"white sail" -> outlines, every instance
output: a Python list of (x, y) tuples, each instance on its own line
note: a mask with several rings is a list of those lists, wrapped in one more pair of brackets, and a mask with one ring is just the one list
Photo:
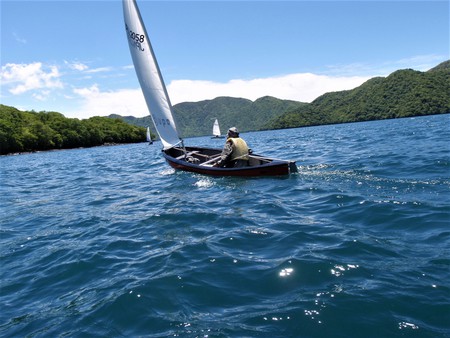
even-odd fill
[(147, 127), (146, 134), (146, 138), (147, 142), (151, 142), (152, 141), (151, 138), (150, 129), (151, 128)]
[(181, 142), (172, 113), (172, 108), (167, 91), (144, 25), (138, 8), (135, 0), (123, 0), (123, 7), (126, 32), (130, 50), (136, 73), (154, 124), (160, 137), (164, 149), (168, 149)]
[(221, 136), (221, 134), (218, 120), (216, 118), (213, 126), (213, 136), (214, 136), (218, 137)]

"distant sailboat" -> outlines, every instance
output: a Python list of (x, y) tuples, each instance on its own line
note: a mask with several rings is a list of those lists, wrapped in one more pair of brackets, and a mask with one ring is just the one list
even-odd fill
[(151, 138), (150, 129), (151, 128), (147, 127), (146, 136), (147, 142), (149, 142), (149, 144), (153, 144), (153, 142)]
[(214, 165), (220, 158), (222, 149), (217, 149), (201, 147), (185, 147), (183, 141), (179, 136), (173, 115), (173, 111), (167, 91), (144, 25), (135, 0), (123, 0), (123, 7), (126, 33), (130, 50), (137, 76), (155, 127), (163, 146), (163, 156), (170, 166), (176, 169), (216, 176), (263, 176), (286, 175), (292, 172), (296, 172), (297, 168), (294, 161), (280, 160), (254, 154), (249, 154), (248, 166), (237, 168), (229, 168), (215, 167)]
[(212, 138), (223, 138), (225, 137), (221, 135), (220, 128), (219, 124), (218, 119), (215, 119), (215, 121), (213, 125), (213, 134)]

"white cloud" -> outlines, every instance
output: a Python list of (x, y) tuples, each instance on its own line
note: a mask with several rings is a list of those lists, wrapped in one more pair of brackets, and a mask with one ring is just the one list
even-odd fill
[(379, 63), (368, 63), (360, 62), (362, 63), (342, 64), (328, 65), (325, 72), (327, 75), (346, 76), (346, 77), (354, 75), (363, 76), (370, 75), (371, 77), (378, 76), (387, 76), (396, 70), (405, 69), (413, 69), (419, 71), (426, 71), (434, 67), (440, 63), (448, 59), (448, 56), (444, 55), (430, 54), (428, 55), (419, 55), (407, 58), (396, 60), (389, 60)]
[(110, 67), (100, 67), (98, 68), (90, 69), (85, 72), (88, 73), (92, 73), (107, 72), (112, 70), (112, 68)]
[(72, 62), (64, 61), (65, 64), (70, 68), (74, 70), (81, 71), (87, 70), (89, 67), (87, 65), (80, 62)]
[[(370, 78), (354, 76), (350, 77), (335, 77), (306, 73), (294, 74), (277, 77), (243, 80), (238, 79), (223, 83), (208, 81), (178, 80), (172, 81), (167, 88), (173, 105), (182, 102), (194, 102), (223, 96), (240, 97), (255, 100), (263, 96), (268, 95), (283, 99), (287, 99), (305, 102), (310, 102), (319, 96), (327, 92), (344, 90), (355, 88)], [(71, 112), (65, 111), (64, 114), (69, 117), (86, 118), (93, 116), (106, 116), (112, 114), (116, 114), (124, 116), (131, 115), (137, 117), (149, 116), (148, 110), (141, 89), (122, 89), (114, 91), (102, 92), (97, 83), (89, 87), (75, 88), (72, 93), (81, 98), (82, 102), (77, 109), (73, 109)]]
[(267, 95), (276, 97), (282, 99), (286, 99), (304, 102), (310, 102), (322, 94), (333, 91), (338, 91), (352, 89), (360, 85), (373, 76), (333, 76), (319, 75), (308, 73), (299, 73), (275, 77), (253, 79), (249, 80), (241, 80), (237, 79), (224, 83), (208, 81), (180, 80), (174, 80), (168, 86), (168, 90), (173, 104), (184, 102), (193, 102), (223, 96), (239, 97), (254, 100)]
[(411, 68), (420, 71), (426, 71), (434, 67), (438, 64), (448, 59), (448, 56), (439, 55), (433, 54), (428, 55), (419, 55), (399, 60), (395, 64), (395, 68), (398, 69)]
[(74, 93), (86, 98), (94, 97), (98, 96), (99, 92), (99, 89), (97, 84), (95, 84), (88, 88), (75, 88), (73, 91)]
[(50, 94), (50, 91), (48, 90), (43, 90), (39, 93), (33, 93), (32, 95), (36, 100), (41, 101), (46, 101), (48, 98)]
[(31, 90), (42, 89), (47, 89), (62, 88), (63, 84), (60, 80), (60, 74), (58, 68), (55, 66), (43, 67), (42, 63), (38, 62), (28, 64), (15, 64), (9, 63), (2, 67), (0, 77), (2, 84), (10, 87), (8, 91), (14, 95), (19, 95)]
[(90, 69), (89, 66), (83, 63), (79, 62), (74, 62), (64, 61), (65, 65), (71, 69), (74, 70), (89, 74), (112, 71), (114, 69), (111, 67), (101, 67)]
[(141, 89), (123, 89), (115, 91), (101, 92), (97, 84), (90, 87), (73, 89), (73, 92), (82, 98), (82, 103), (79, 108), (70, 112), (65, 112), (64, 114), (69, 117), (86, 118), (93, 116), (107, 116), (111, 114), (116, 114), (126, 116), (144, 117), (149, 115), (147, 107)]
[(74, 62), (64, 61), (65, 65), (70, 68), (70, 69), (79, 71), (87, 74), (91, 74), (103, 72), (108, 72), (113, 70), (113, 68), (111, 67), (102, 67), (94, 68), (90, 69), (89, 66), (83, 63), (79, 62)]

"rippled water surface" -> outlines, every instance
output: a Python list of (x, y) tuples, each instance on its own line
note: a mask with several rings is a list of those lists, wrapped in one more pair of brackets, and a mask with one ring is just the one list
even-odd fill
[[(170, 337), (450, 337), (450, 115), (415, 118), (242, 134), (255, 152), (297, 161), (300, 173), (282, 178), (214, 178), (172, 170), (162, 159), (159, 143), (70, 150), (1, 157), (0, 302), (0, 337)], [(222, 146), (221, 141), (204, 138), (186, 139), (186, 145)]]

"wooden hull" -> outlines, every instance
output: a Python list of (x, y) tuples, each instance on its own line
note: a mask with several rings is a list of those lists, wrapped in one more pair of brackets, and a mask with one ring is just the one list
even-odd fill
[(221, 168), (213, 167), (213, 165), (219, 158), (222, 149), (203, 148), (197, 147), (187, 147), (185, 152), (182, 148), (173, 148), (163, 151), (163, 155), (170, 166), (178, 170), (181, 170), (214, 176), (234, 176), (247, 177), (270, 176), (277, 176), (288, 175), (293, 172), (297, 172), (297, 168), (294, 161), (279, 160), (265, 157), (254, 154), (250, 155), (249, 166), (237, 168)]

